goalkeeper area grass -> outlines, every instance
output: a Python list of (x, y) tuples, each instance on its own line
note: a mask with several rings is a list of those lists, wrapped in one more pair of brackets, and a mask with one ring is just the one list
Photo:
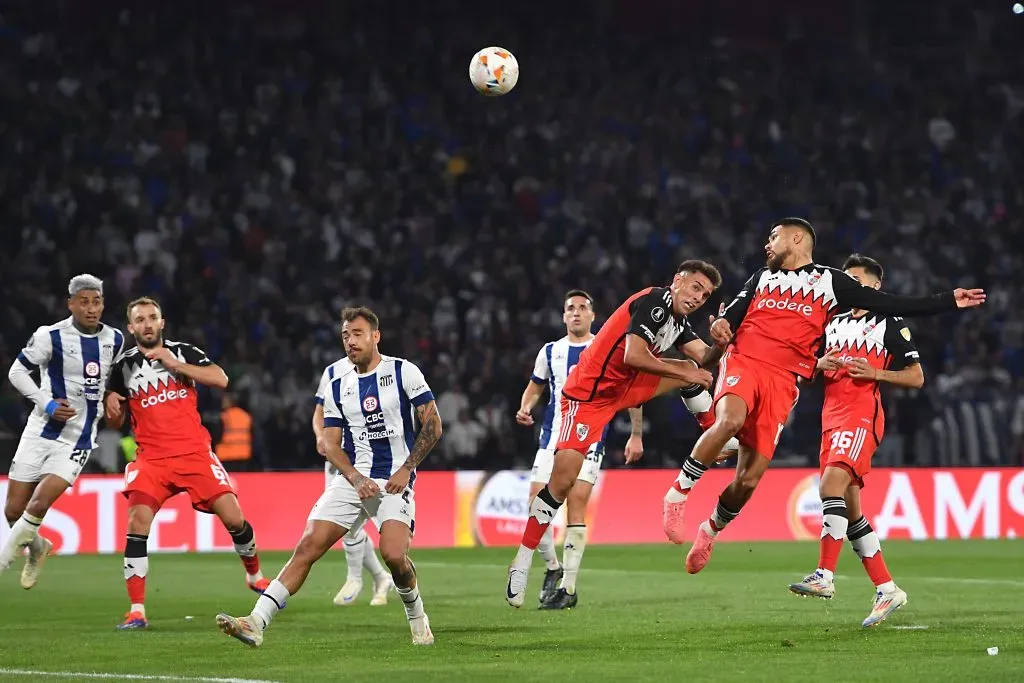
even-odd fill
[[(0, 577), (0, 681), (270, 681), (274, 682), (327, 681), (627, 681), (1017, 681), (1024, 680), (1024, 542), (1014, 541), (883, 542), (883, 551), (896, 581), (909, 595), (909, 604), (876, 629), (860, 628), (871, 607), (873, 588), (847, 543), (837, 570), (837, 596), (831, 601), (795, 597), (786, 588), (816, 567), (816, 543), (721, 543), (703, 573), (692, 577), (682, 570), (686, 546), (591, 546), (586, 552), (578, 586), (580, 606), (568, 612), (537, 611), (535, 597), (544, 573), (539, 556), (534, 563), (527, 606), (517, 611), (504, 604), (506, 570), (514, 549), (413, 550), (436, 643), (433, 647), (413, 647), (400, 599), (393, 592), (386, 607), (368, 606), (372, 583), (367, 576), (358, 605), (335, 608), (331, 599), (346, 577), (343, 552), (333, 551), (314, 567), (305, 586), (273, 623), (261, 648), (251, 649), (219, 632), (213, 619), (218, 612), (248, 615), (256, 596), (245, 588), (242, 566), (234, 555), (151, 555), (147, 606), (149, 631), (116, 632), (127, 605), (120, 556), (51, 557), (35, 589), (26, 592), (17, 585), (21, 561)], [(271, 577), (288, 558), (284, 553), (263, 555), (264, 572)]]

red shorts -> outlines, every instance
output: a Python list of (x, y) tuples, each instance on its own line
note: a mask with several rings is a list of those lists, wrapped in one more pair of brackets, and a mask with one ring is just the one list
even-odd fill
[(878, 441), (872, 430), (862, 427), (845, 427), (823, 430), (820, 454), (820, 470), (823, 475), (827, 466), (837, 466), (848, 470), (855, 484), (864, 487), (864, 478), (870, 470), (872, 457), (878, 446)]
[(721, 360), (715, 395), (715, 405), (723, 396), (731, 394), (740, 397), (746, 405), (748, 413), (745, 422), (736, 436), (741, 444), (768, 459), (772, 458), (785, 424), (798, 397), (797, 381), (793, 373), (775, 367), (758, 360), (729, 351)]
[(614, 397), (604, 397), (598, 396), (588, 402), (575, 401), (564, 396), (561, 399), (562, 424), (555, 450), (573, 450), (585, 454), (592, 445), (601, 440), (605, 428), (619, 410), (638, 406), (654, 398), (661, 377), (640, 371), (622, 394)]
[(155, 503), (158, 509), (171, 497), (181, 492), (188, 492), (194, 510), (212, 513), (212, 503), (222, 495), (235, 492), (225, 471), (218, 458), (210, 451), (153, 460), (137, 460), (127, 465), (125, 472), (125, 488), (122, 495), (131, 500), (134, 493)]

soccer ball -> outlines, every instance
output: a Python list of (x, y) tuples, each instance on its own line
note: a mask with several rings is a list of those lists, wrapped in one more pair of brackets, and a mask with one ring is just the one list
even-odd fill
[(496, 96), (505, 95), (513, 89), (518, 81), (519, 67), (517, 60), (509, 51), (499, 47), (488, 47), (479, 51), (473, 56), (469, 69), (469, 77), (476, 90), (486, 96)]

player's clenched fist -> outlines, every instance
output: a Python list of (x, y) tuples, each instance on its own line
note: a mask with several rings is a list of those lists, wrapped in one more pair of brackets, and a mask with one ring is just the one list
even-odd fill
[(724, 318), (719, 318), (712, 321), (710, 328), (711, 335), (716, 344), (724, 346), (731, 342), (733, 335), (729, 321)]
[(530, 412), (523, 410), (519, 410), (516, 414), (516, 422), (521, 425), (526, 426), (531, 426), (535, 423)]
[(373, 480), (362, 474), (357, 472), (349, 481), (361, 499), (367, 499), (377, 496), (380, 492), (379, 486)]

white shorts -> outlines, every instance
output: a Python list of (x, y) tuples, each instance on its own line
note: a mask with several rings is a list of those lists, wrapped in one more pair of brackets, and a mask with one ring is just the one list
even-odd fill
[(8, 475), (11, 480), (30, 483), (40, 482), (46, 475), (54, 474), (72, 485), (91, 455), (91, 449), (77, 451), (74, 446), (60, 441), (47, 439), (37, 435), (23, 433), (17, 449)]
[[(364, 517), (361, 523), (356, 527), (349, 529), (344, 538), (349, 543), (358, 543), (363, 541), (366, 537), (364, 530), (365, 523), (368, 519)], [(341, 477), (340, 472), (329, 462), (325, 462), (325, 492), (335, 478)]]
[(344, 477), (338, 476), (330, 484), (313, 507), (308, 517), (309, 521), (328, 521), (349, 530), (361, 530), (367, 520), (372, 520), (379, 530), (384, 521), (392, 520), (401, 522), (414, 531), (415, 519), (415, 502), (413, 490), (408, 487), (403, 494), (389, 494), (384, 491), (387, 479), (373, 479), (380, 489), (380, 493), (374, 498), (361, 500), (353, 487)]
[[(603, 458), (604, 452), (603, 444), (595, 444), (587, 453), (576, 480), (595, 485), (598, 479)], [(531, 475), (531, 483), (548, 483), (553, 469), (555, 454), (555, 449), (539, 449), (535, 457)]]

